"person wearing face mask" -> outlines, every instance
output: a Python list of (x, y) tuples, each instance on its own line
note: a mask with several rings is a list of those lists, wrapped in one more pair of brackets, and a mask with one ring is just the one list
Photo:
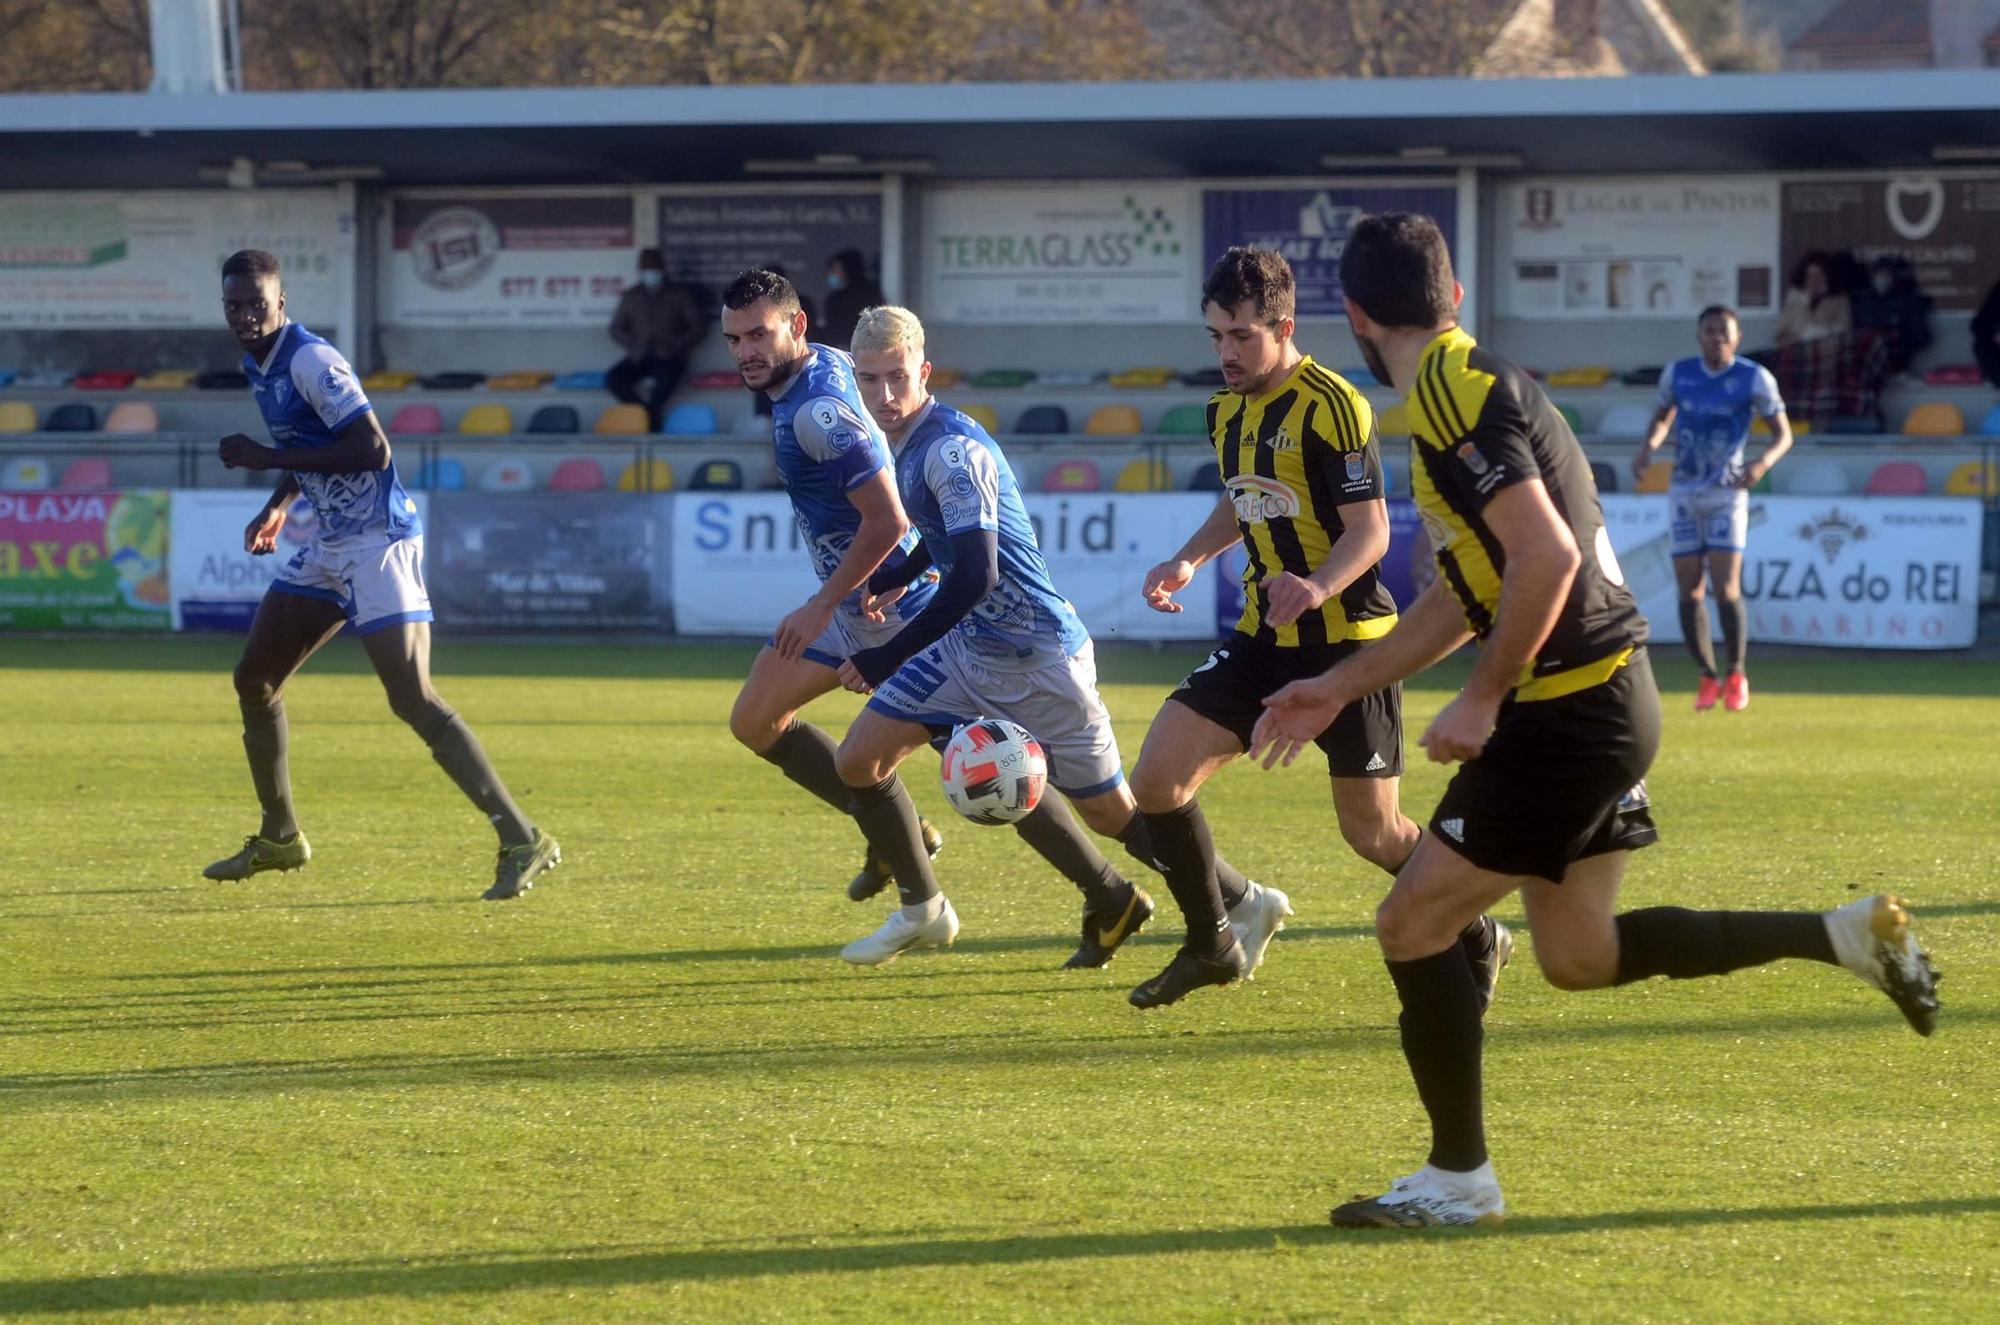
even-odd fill
[(829, 295), (826, 301), (826, 316), (818, 331), (823, 342), (847, 349), (864, 309), (884, 304), (884, 296), (878, 284), (870, 278), (863, 253), (854, 247), (837, 252), (827, 263), (826, 278)]
[[(651, 431), (658, 432), (667, 401), (685, 374), (688, 358), (707, 329), (694, 294), (689, 287), (667, 280), (664, 256), (657, 247), (641, 251), (638, 263), (638, 283), (623, 291), (609, 329), (610, 336), (624, 351), (624, 357), (606, 373), (606, 386), (619, 401), (644, 405)], [(638, 388), (643, 381), (650, 385), (643, 399)]]
[(1932, 340), (1930, 317), (1932, 302), (1919, 288), (1909, 263), (1898, 256), (1882, 255), (1871, 266), (1869, 284), (1851, 297), (1853, 324), (1858, 329), (1874, 330), (1884, 338), (1887, 346), (1887, 371), (1893, 374), (1905, 371), (1915, 356), (1928, 347)]

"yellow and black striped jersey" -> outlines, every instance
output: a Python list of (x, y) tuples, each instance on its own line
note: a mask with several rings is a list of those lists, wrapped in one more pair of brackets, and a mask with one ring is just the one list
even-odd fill
[(1414, 499), (1434, 547), (1439, 576), (1458, 600), (1472, 633), (1484, 641), (1498, 611), (1505, 552), (1482, 516), (1493, 495), (1518, 482), (1538, 478), (1573, 535), (1582, 559), (1555, 625), (1514, 689), (1515, 699), (1538, 700), (1575, 692), (1610, 679), (1647, 637), (1646, 623), (1625, 583), (1604, 525), (1602, 509), (1586, 456), (1566, 422), (1524, 371), (1480, 349), (1470, 335), (1456, 327), (1433, 340), (1423, 354), (1408, 401)]
[(1244, 573), (1245, 605), (1238, 630), (1285, 648), (1378, 637), (1394, 626), (1397, 608), (1381, 581), (1379, 564), (1372, 566), (1342, 591), (1292, 625), (1272, 626), (1266, 620), (1269, 602), (1265, 581), (1287, 571), (1303, 578), (1318, 568), (1344, 530), (1339, 508), (1352, 503), (1384, 500), (1383, 476), (1373, 411), (1364, 397), (1344, 379), (1316, 364), (1308, 355), (1275, 387), (1255, 398), (1224, 391), (1211, 398), (1206, 415), (1225, 490), (1233, 506), (1249, 560)]

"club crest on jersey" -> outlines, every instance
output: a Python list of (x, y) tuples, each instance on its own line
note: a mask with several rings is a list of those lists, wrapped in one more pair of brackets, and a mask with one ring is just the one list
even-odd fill
[(1239, 475), (1229, 480), (1229, 491), (1232, 504), (1238, 519), (1246, 523), (1255, 523), (1298, 516), (1301, 506), (1298, 496), (1291, 488), (1275, 480), (1253, 475)]
[(1273, 436), (1261, 439), (1261, 444), (1267, 446), (1274, 452), (1281, 452), (1296, 449), (1298, 445), (1297, 441), (1282, 424)]
[(1484, 475), (1489, 471), (1490, 465), (1480, 453), (1474, 443), (1467, 441), (1460, 444), (1455, 453), (1474, 475)]
[(1360, 482), (1366, 478), (1366, 458), (1363, 452), (1356, 451), (1347, 453), (1344, 458), (1345, 473), (1350, 482)]

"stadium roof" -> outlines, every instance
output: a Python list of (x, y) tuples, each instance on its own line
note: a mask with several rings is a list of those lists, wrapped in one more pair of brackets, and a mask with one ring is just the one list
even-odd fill
[(2000, 103), (2000, 70), (1915, 71), (1539, 80), (1375, 80), (1142, 83), (273, 92), (214, 96), (92, 94), (0, 96), (0, 154), (8, 188), (185, 187), (203, 183), (202, 170), (236, 158), (377, 167), (388, 184), (566, 184), (742, 180), (751, 159), (806, 162), (825, 153), (922, 162), (939, 178), (1325, 175), (1330, 154), (1350, 173), (1366, 160), (1416, 152), (1411, 163), (1501, 153), (1538, 172), (1931, 167), (1936, 147), (2000, 147), (1992, 107)]

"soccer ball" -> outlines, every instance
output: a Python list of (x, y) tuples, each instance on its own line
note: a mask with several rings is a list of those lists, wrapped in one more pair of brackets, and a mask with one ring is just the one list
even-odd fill
[(941, 782), (946, 798), (961, 815), (976, 823), (994, 825), (1017, 822), (1031, 813), (1040, 802), (1047, 780), (1047, 761), (1042, 747), (1028, 731), (1007, 720), (982, 718), (957, 728), (942, 749)]

